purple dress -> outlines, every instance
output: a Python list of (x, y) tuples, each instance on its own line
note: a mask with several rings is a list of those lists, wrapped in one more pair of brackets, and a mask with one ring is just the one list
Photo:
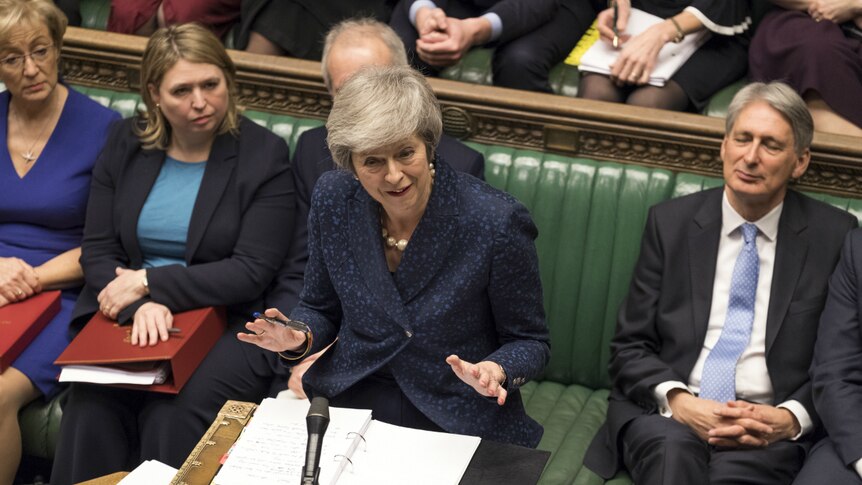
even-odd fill
[[(109, 125), (120, 117), (117, 113), (98, 104), (84, 95), (69, 88), (69, 94), (59, 120), (44, 149), (29, 172), (22, 179), (16, 172), (8, 150), (7, 134), (8, 110), (11, 96), (8, 91), (0, 93), (0, 193), (0, 257), (18, 257), (34, 267), (81, 245), (87, 200), (89, 194), (91, 171), (105, 141)], [(63, 290), (60, 312), (13, 363), (13, 367), (25, 374), (44, 395), (49, 396), (56, 390), (59, 369), (52, 363), (70, 342), (68, 329), (69, 319), (80, 288)]]

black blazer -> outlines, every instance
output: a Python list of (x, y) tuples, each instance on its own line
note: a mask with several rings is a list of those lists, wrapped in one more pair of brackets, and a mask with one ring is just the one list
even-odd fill
[(860, 289), (862, 285), (862, 230), (854, 230), (847, 236), (840, 261), (830, 281), (829, 294), (820, 322), (811, 371), (814, 402), (825, 428), (843, 462), (849, 466), (862, 456), (862, 415), (858, 412), (862, 407), (862, 336)]
[[(619, 312), (616, 334), (611, 343), (610, 373), (613, 382), (606, 424), (593, 441), (585, 458), (585, 464), (603, 477), (611, 478), (619, 467), (618, 440), (621, 430), (632, 419), (645, 413), (657, 412), (652, 389), (659, 383), (674, 380), (686, 382), (700, 352), (707, 331), (722, 220), (722, 187), (664, 202), (650, 209), (642, 240), (641, 251), (627, 296)], [(819, 316), (826, 298), (828, 277), (837, 262), (844, 235), (857, 225), (852, 215), (788, 189), (780, 219), (766, 330), (766, 362), (774, 392), (774, 405), (792, 399), (803, 404), (816, 426), (819, 421), (813, 405), (808, 371), (816, 337)]]
[[(500, 17), (502, 24), (502, 33), (497, 42), (504, 43), (520, 37), (534, 30), (552, 19), (559, 6), (559, 0), (434, 0), (434, 3), (445, 11), (449, 3), (461, 3), (468, 7), (472, 6), (479, 15), (486, 13), (495, 13)], [(408, 9), (415, 1), (409, 1)]]
[[(284, 258), (292, 234), (295, 208), (293, 179), (289, 166), (289, 151), (283, 139), (245, 118), (241, 118), (238, 138), (229, 134), (219, 135), (213, 144), (190, 220), (185, 258), (186, 266), (172, 265), (147, 269), (150, 295), (135, 302), (120, 313), (118, 320), (127, 323), (141, 304), (151, 300), (166, 305), (173, 313), (213, 305), (227, 305), (230, 310), (246, 312), (263, 308), (262, 294)], [(85, 278), (85, 286), (73, 312), (73, 325), (81, 326), (98, 309), (97, 294), (115, 277), (116, 266), (137, 269), (142, 266), (142, 256), (137, 237), (138, 217), (164, 162), (165, 152), (158, 150), (144, 150), (132, 128), (137, 119), (128, 119), (115, 125), (94, 168), (83, 239), (81, 261)]]
[[(308, 259), (307, 236), (307, 224), (312, 192), (318, 180), (324, 173), (337, 168), (326, 143), (328, 131), (324, 125), (304, 132), (299, 138), (294, 150), (293, 161), (293, 172), (296, 190), (297, 211), (296, 216), (296, 226), (290, 251), (267, 297), (267, 307), (279, 308), (287, 314), (296, 306), (303, 283), (304, 268)], [(470, 174), (480, 179), (484, 179), (484, 156), (453, 137), (443, 134), (437, 148), (439, 155), (458, 171)]]

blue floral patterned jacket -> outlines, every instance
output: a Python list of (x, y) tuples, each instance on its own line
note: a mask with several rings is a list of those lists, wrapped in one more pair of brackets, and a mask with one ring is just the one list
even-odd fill
[[(314, 189), (309, 220), (309, 256), (300, 303), (290, 317), (308, 323), (314, 335), (312, 353), (339, 339), (310, 369), (303, 379), (308, 395), (335, 396), (385, 365), (413, 404), (444, 430), (535, 448), (542, 436), (542, 427), (526, 415), (518, 388), (542, 372), (550, 356), (535, 243), (537, 230), (526, 208), (511, 196), (471, 176), (456, 172), (439, 159), (429, 203), (394, 276), (389, 272), (385, 259), (380, 223), (380, 207), (346, 170), (324, 173)], [(444, 359), (451, 353), (473, 363), (485, 360), (498, 362), (506, 371), (508, 396), (504, 407), (478, 393), (457, 378)]]

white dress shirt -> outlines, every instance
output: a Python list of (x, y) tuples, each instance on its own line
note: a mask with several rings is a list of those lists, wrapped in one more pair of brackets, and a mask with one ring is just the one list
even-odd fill
[[(737, 399), (766, 404), (772, 403), (773, 389), (766, 362), (766, 326), (774, 264), (779, 221), (783, 206), (783, 202), (758, 220), (751, 222), (758, 227), (756, 243), (760, 264), (755, 304), (753, 325), (750, 340), (737, 362), (735, 380)], [(717, 259), (712, 299), (707, 331), (699, 357), (685, 383), (678, 381), (668, 381), (655, 386), (654, 393), (661, 415), (668, 417), (673, 416), (667, 401), (667, 393), (673, 389), (683, 389), (695, 395), (699, 392), (704, 363), (709, 353), (718, 341), (724, 325), (728, 306), (733, 269), (737, 258), (744, 245), (741, 226), (746, 220), (732, 208), (725, 191), (722, 204), (722, 226)], [(788, 400), (776, 406), (787, 409), (795, 416), (801, 426), (801, 432), (795, 439), (810, 431), (814, 424), (803, 405), (795, 400)]]

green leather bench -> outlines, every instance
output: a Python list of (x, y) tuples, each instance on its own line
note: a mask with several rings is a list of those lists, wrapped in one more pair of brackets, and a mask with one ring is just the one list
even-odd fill
[[(542, 484), (600, 484), (604, 481), (581, 465), (588, 444), (605, 418), (609, 381), (607, 371), (610, 339), (614, 331), (617, 309), (627, 290), (648, 208), (659, 201), (720, 185), (719, 179), (633, 165), (578, 159), (540, 152), (468, 143), (486, 156), (486, 178), (489, 183), (518, 197), (530, 210), (539, 229), (537, 244), (552, 350), (551, 361), (542, 379), (525, 386), (522, 390), (528, 413), (546, 428), (539, 447), (552, 453), (541, 480)], [(56, 442), (63, 398), (63, 394), (48, 402), (40, 400), (25, 408), (20, 415), (25, 455), (51, 460)], [(246, 111), (246, 116), (280, 134), (293, 147), (302, 131), (323, 124), (320, 120), (304, 119), (269, 113)], [(128, 117), (141, 105), (137, 94), (100, 89), (74, 87)], [(817, 197), (862, 217), (862, 201), (812, 193)], [(631, 483), (628, 476), (623, 473), (607, 483), (618, 485)]]

